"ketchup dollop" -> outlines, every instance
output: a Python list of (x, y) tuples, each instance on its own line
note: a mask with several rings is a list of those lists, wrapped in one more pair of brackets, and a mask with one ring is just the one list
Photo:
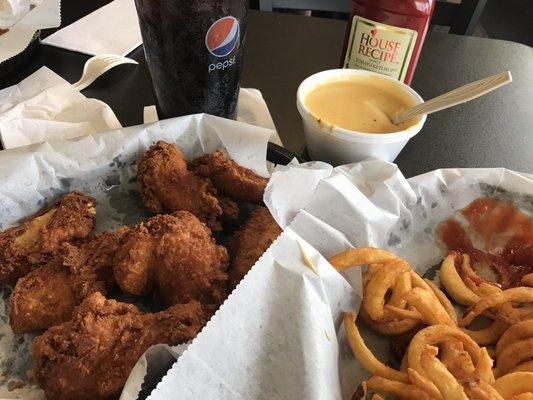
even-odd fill
[(523, 276), (533, 272), (533, 218), (519, 210), (512, 202), (501, 201), (493, 198), (484, 197), (475, 200), (456, 215), (440, 223), (436, 230), (437, 238), (451, 251), (470, 255), (472, 266), (481, 280), (490, 280), (485, 277), (488, 268), (496, 273), (497, 277), (496, 283), (500, 285), (502, 289), (519, 286)]

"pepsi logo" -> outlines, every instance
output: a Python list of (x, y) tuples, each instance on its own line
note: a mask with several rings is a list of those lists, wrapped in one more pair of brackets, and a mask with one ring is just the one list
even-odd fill
[(211, 54), (217, 57), (227, 57), (235, 48), (240, 36), (240, 26), (238, 21), (235, 17), (228, 16), (220, 19), (213, 23), (207, 32), (206, 37), (206, 46)]

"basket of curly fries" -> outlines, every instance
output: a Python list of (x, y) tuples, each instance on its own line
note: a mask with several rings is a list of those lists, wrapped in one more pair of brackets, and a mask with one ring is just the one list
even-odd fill
[[(305, 226), (305, 221), (320, 219), (344, 234), (355, 248), (329, 255), (329, 262), (341, 273), (359, 271), (362, 278), (362, 302), (358, 312), (347, 311), (344, 315), (344, 326), (352, 353), (367, 374), (356, 374), (358, 387), (352, 399), (526, 399), (533, 398), (533, 221), (530, 197), (533, 189), (529, 176), (502, 170), (444, 170), (405, 180), (394, 166), (376, 160), (338, 168), (319, 183), (304, 211), (297, 216), (291, 226)], [(287, 215), (291, 208), (290, 202), (271, 199), (270, 205), (281, 215)], [(316, 182), (316, 165), (309, 169), (308, 182)], [(304, 164), (293, 173), (302, 181)], [(284, 175), (290, 174), (291, 167), (279, 167)], [(328, 202), (340, 212), (332, 212)], [(349, 209), (356, 219), (345, 213)]]

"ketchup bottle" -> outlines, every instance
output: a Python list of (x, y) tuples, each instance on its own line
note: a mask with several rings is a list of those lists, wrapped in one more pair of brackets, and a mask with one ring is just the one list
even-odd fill
[(435, 0), (352, 0), (352, 10), (348, 26), (341, 63), (343, 68), (355, 68), (369, 70), (393, 77), (410, 85), (419, 57), (435, 5)]

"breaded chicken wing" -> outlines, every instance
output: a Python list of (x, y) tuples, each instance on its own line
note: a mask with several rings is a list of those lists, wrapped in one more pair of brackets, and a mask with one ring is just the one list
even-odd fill
[(182, 211), (189, 211), (207, 224), (213, 229), (220, 230), (220, 225), (217, 219), (222, 215), (223, 211), (216, 197), (216, 191), (209, 181), (189, 170), (184, 155), (175, 145), (161, 141), (159, 141), (144, 154), (138, 166), (138, 180), (140, 185), (143, 202), (149, 210), (155, 213)]
[(251, 170), (243, 167), (239, 165), (232, 160), (228, 159), (223, 151), (219, 149), (214, 153), (205, 155), (194, 160), (192, 164), (193, 170), (205, 177), (210, 179), (220, 194), (228, 197), (236, 201), (240, 201), (255, 204), (263, 204), (263, 196), (268, 180), (258, 175)]
[(230, 245), (231, 259), (231, 264), (229, 274), (230, 283), (234, 288), (240, 281), (248, 272), (261, 256), (270, 246), (282, 232), (280, 227), (271, 215), (269, 210), (265, 207), (260, 207), (252, 212), (248, 219), (235, 234)]
[(205, 324), (211, 314), (197, 302), (176, 305), (163, 312), (152, 314), (142, 314), (135, 306), (106, 299), (99, 293), (95, 293), (86, 299), (75, 311), (71, 321), (52, 327), (32, 342), (32, 352), (35, 362), (31, 376), (43, 389), (49, 400), (100, 400), (117, 398), (137, 360), (150, 346), (161, 343), (176, 345), (191, 340)]
[(126, 234), (117, 253), (117, 262), (113, 270), (116, 281), (124, 292), (137, 295), (145, 293), (153, 287), (159, 297), (168, 305), (196, 300), (206, 304), (219, 304), (225, 299), (226, 293), (225, 289), (227, 278), (226, 271), (228, 256), (225, 248), (216, 244), (209, 229), (190, 213), (183, 210), (170, 215), (158, 215), (141, 224)]
[(94, 206), (95, 202), (94, 198), (86, 196), (80, 193), (73, 192), (63, 196), (53, 205), (17, 226), (0, 233), (0, 284), (15, 284), (18, 279), (37, 267), (47, 264), (52, 258), (58, 254), (63, 243), (75, 243), (87, 237), (91, 232), (94, 226), (95, 210)]
[(78, 247), (69, 244), (65, 244), (61, 254), (55, 258), (45, 266), (39, 267), (17, 281), (11, 297), (10, 322), (12, 330), (16, 333), (25, 333), (48, 328), (52, 326), (69, 320), (75, 307), (86, 297), (96, 291), (105, 294), (107, 289), (113, 285), (112, 269), (119, 240), (128, 228), (124, 228), (116, 232), (109, 232), (99, 235), (92, 240)]

